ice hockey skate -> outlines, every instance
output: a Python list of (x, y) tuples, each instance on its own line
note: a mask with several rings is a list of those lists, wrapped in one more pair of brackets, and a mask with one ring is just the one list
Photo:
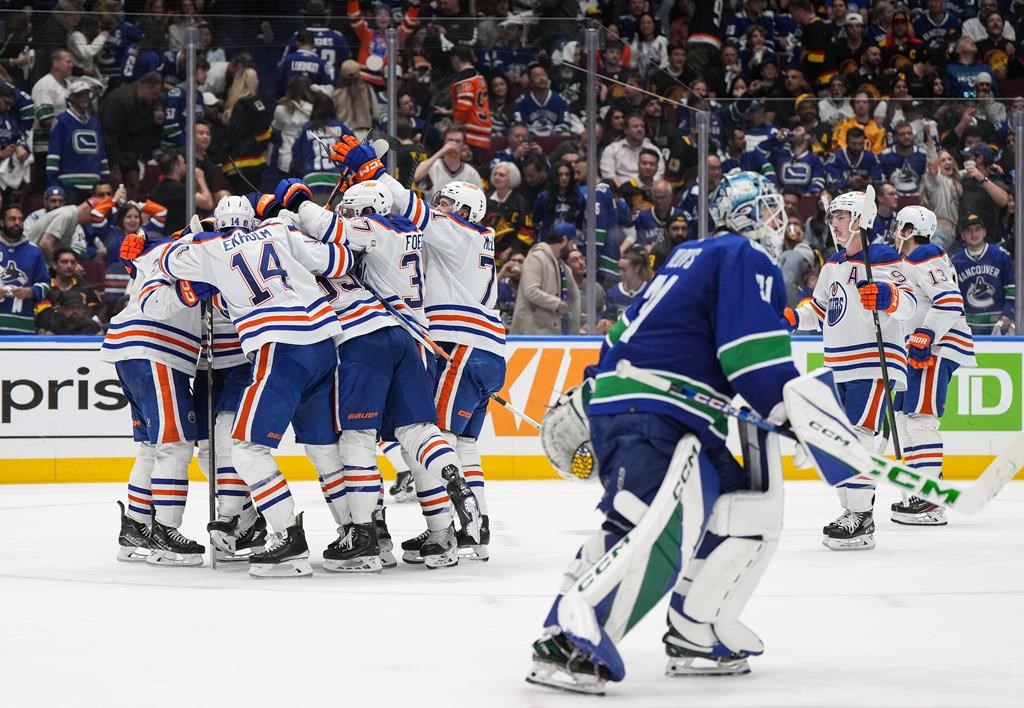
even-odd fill
[(481, 534), (482, 516), (475, 496), (455, 466), (449, 465), (442, 470), (442, 476), (447, 482), (446, 488), (461, 525), (463, 534), (474, 543), (480, 544)]
[(745, 655), (731, 652), (720, 643), (709, 650), (699, 648), (685, 640), (683, 636), (671, 626), (663, 638), (669, 659), (666, 669), (666, 675), (670, 677), (709, 676), (729, 676), (750, 674), (750, 669)]
[(244, 512), (240, 516), (220, 516), (214, 521), (208, 523), (207, 530), (210, 534), (210, 539), (215, 548), (217, 561), (232, 562), (247, 560), (253, 554), (264, 550), (268, 534), (265, 518), (256, 512), (248, 521), (243, 520)]
[(134, 562), (145, 561), (150, 552), (150, 527), (145, 524), (135, 521), (126, 515), (123, 503), (119, 500), (117, 503), (120, 509), (121, 525), (118, 538), (119, 546), (117, 560), (123, 562)]
[(856, 512), (846, 511), (836, 522), (828, 527), (823, 539), (823, 545), (832, 550), (842, 551), (851, 550), (869, 550), (875, 548), (873, 514), (869, 512)]
[(154, 519), (150, 539), (150, 552), (146, 559), (147, 564), (159, 566), (168, 566), (197, 567), (203, 565), (204, 546), (182, 535), (178, 529), (161, 524)]
[(416, 494), (411, 470), (399, 471), (393, 484), (389, 490), (389, 494), (393, 497), (395, 502), (400, 503), (411, 502), (416, 500)]
[(594, 663), (580, 648), (576, 646), (561, 632), (538, 640), (533, 645), (533, 663), (530, 672), (526, 678), (527, 682), (570, 692), (592, 695), (605, 695), (605, 686), (611, 674), (604, 667)]
[(323, 552), (323, 568), (329, 572), (348, 573), (379, 573), (383, 567), (379, 554), (379, 546), (373, 523), (365, 524), (351, 524), (346, 527), (346, 533)]
[(433, 569), (458, 565), (459, 555), (454, 524), (450, 524), (447, 528), (435, 531), (429, 531), (422, 544), (420, 551), (423, 563), (429, 568)]
[(386, 509), (380, 508), (373, 513), (373, 517), (379, 548), (379, 557), (383, 568), (393, 568), (397, 566), (397, 561), (393, 553), (394, 546), (392, 538), (386, 524)]
[(423, 559), (421, 553), (422, 547), (430, 532), (425, 530), (415, 537), (402, 542), (401, 547), (403, 551), (403, 562), (410, 564), (423, 564)]
[(457, 536), (460, 558), (471, 560), (477, 560), (486, 562), (489, 558), (489, 542), (490, 538), (489, 527), (489, 516), (485, 515), (482, 518), (480, 532), (480, 539), (479, 543), (475, 543), (465, 532), (460, 530)]
[(942, 526), (948, 523), (945, 511), (942, 507), (915, 496), (911, 496), (907, 502), (896, 502), (891, 505), (891, 520), (895, 523), (903, 525), (922, 526)]
[(265, 551), (251, 555), (249, 559), (249, 575), (259, 578), (274, 578), (307, 577), (312, 575), (312, 569), (308, 560), (309, 552), (302, 524), (302, 513), (296, 516), (294, 525), (286, 528), (281, 533), (270, 533)]

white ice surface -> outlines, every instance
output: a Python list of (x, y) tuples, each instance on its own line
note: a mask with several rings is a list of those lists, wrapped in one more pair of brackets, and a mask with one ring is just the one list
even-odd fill
[[(598, 519), (592, 509), (598, 487), (557, 482), (489, 483), (493, 560), (435, 572), (409, 565), (371, 577), (334, 576), (319, 571), (319, 552), (333, 537), (328, 513), (313, 482), (292, 485), (301, 509), (305, 509), (316, 574), (308, 580), (251, 580), (242, 568), (165, 569), (115, 562), (119, 485), (7, 486), (0, 488), (0, 706), (110, 706), (197, 708), (201, 706), (470, 706), (477, 708), (611, 705), (641, 708), (657, 706), (1024, 706), (1024, 483), (1014, 483), (978, 517), (953, 516), (946, 528), (904, 528), (888, 522), (889, 491), (879, 493), (876, 551), (833, 553), (820, 545), (820, 527), (839, 512), (833, 493), (818, 482), (788, 482), (785, 532), (777, 554), (743, 618), (767, 643), (766, 655), (751, 660), (753, 674), (737, 678), (664, 678), (664, 608), (654, 610), (622, 644), (628, 677), (603, 699), (562, 694), (525, 684), (531, 648), (567, 560)], [(421, 530), (417, 506), (389, 506), (389, 525), (397, 543)], [(183, 532), (202, 540), (206, 513), (205, 487), (193, 484)]]

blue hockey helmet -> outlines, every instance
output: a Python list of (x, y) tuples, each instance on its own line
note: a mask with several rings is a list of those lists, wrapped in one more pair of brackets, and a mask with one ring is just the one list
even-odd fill
[(745, 236), (760, 245), (775, 262), (783, 250), (784, 233), (787, 223), (783, 197), (769, 180), (758, 173), (747, 171), (724, 176), (710, 196), (710, 214), (718, 230), (728, 230)]

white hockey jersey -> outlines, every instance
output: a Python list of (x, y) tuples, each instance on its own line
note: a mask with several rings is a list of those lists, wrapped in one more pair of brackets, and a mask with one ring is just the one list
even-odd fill
[(388, 186), (394, 197), (394, 208), (424, 232), (423, 245), (425, 277), (424, 309), (432, 338), (439, 342), (450, 342), (478, 348), (504, 357), (506, 331), (496, 309), (497, 287), (494, 260), (495, 230), (473, 224), (456, 215), (442, 213), (429, 208), (419, 196), (403, 187), (396, 179), (386, 175), (379, 180)]
[[(862, 307), (856, 283), (867, 280), (862, 252), (848, 258), (845, 249), (830, 258), (822, 268), (810, 302), (798, 308), (799, 329), (815, 329), (820, 327), (823, 332), (825, 365), (833, 370), (836, 382), (882, 379), (873, 314)], [(917, 300), (905, 271), (903, 259), (889, 245), (873, 244), (869, 248), (873, 280), (894, 284), (899, 292), (898, 306), (892, 313), (879, 312), (889, 377), (895, 390), (906, 390), (907, 359), (905, 345), (905, 324), (916, 312)]]
[[(218, 307), (214, 305), (213, 314), (214, 361), (213, 366), (214, 370), (225, 369), (249, 363), (242, 348), (239, 336), (229, 317)], [(205, 371), (207, 367), (206, 352), (206, 323), (207, 311), (203, 308), (203, 342), (200, 355), (198, 368)], [(212, 299), (215, 304), (222, 304), (221, 298), (217, 295)]]
[[(404, 316), (409, 324), (421, 331), (426, 331), (426, 320), (423, 313), (423, 271), (421, 261), (422, 233), (407, 218), (372, 215), (346, 219), (322, 208), (305, 202), (300, 211), (303, 220), (302, 229), (307, 233), (341, 233), (357, 262), (352, 270), (366, 286), (371, 288)], [(351, 276), (331, 276), (317, 279), (327, 300), (336, 313), (343, 329), (343, 341), (387, 327), (400, 326), (398, 322), (370, 292), (357, 284)], [(312, 209), (320, 211), (316, 219), (311, 218)]]
[(341, 340), (341, 329), (316, 280), (314, 273), (340, 277), (351, 265), (351, 253), (341, 237), (326, 243), (306, 238), (288, 219), (271, 219), (250, 233), (241, 230), (219, 233), (204, 232), (178, 242), (166, 250), (159, 263), (168, 277), (211, 283), (219, 289), (220, 297), (237, 331), (243, 351), (248, 355), (268, 343), (309, 344), (331, 338), (338, 344)]
[(147, 359), (164, 364), (191, 376), (195, 375), (201, 343), (200, 309), (194, 306), (199, 303), (188, 282), (174, 282), (164, 274), (159, 265), (161, 260), (174, 244), (168, 240), (154, 245), (134, 262), (134, 274), (127, 288), (128, 302), (124, 310), (113, 317), (101, 347), (101, 358), (111, 363), (131, 359)]
[(976, 366), (973, 337), (966, 321), (963, 298), (958, 285), (956, 271), (948, 256), (939, 246), (927, 244), (916, 247), (905, 259), (905, 267), (918, 300), (918, 307), (913, 317), (907, 321), (906, 332), (908, 336), (920, 327), (933, 331), (933, 353), (963, 366), (972, 367)]

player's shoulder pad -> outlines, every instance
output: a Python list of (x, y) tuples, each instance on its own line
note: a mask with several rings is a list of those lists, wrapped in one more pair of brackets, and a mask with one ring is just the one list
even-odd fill
[(944, 256), (946, 251), (936, 245), (930, 244), (923, 244), (914, 249), (906, 258), (906, 262), (916, 265)]
[(476, 224), (475, 224), (467, 220), (456, 214), (448, 213), (448, 218), (462, 226), (481, 234), (486, 233), (490, 228)]
[(892, 246), (882, 243), (869, 244), (868, 251), (872, 267), (877, 266), (887, 266), (901, 263), (903, 259), (895, 250)]
[(835, 253), (830, 256), (826, 261), (826, 263), (840, 263), (844, 261), (846, 257), (846, 253), (845, 249), (841, 249)]
[(418, 231), (417, 227), (408, 219), (403, 216), (395, 214), (386, 217), (376, 214), (372, 214), (365, 217), (382, 225), (391, 230), (401, 232)]
[(202, 231), (192, 235), (191, 243), (196, 243), (196, 244), (215, 239), (227, 234), (214, 231)]

